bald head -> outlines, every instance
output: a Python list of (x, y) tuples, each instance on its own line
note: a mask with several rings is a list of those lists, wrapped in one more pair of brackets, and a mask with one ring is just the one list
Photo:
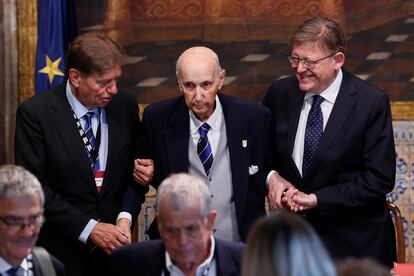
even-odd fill
[(184, 51), (179, 57), (176, 63), (176, 71), (178, 79), (181, 75), (182, 66), (186, 66), (188, 62), (189, 63), (197, 63), (197, 62), (209, 64), (215, 64), (215, 74), (217, 78), (222, 70), (217, 54), (209, 48), (201, 46), (195, 46), (197, 47), (192, 47)]
[(211, 116), (215, 109), (215, 99), (218, 92), (223, 86), (226, 71), (221, 68), (217, 54), (209, 48), (203, 47), (192, 47), (183, 52), (177, 60), (176, 69), (176, 73), (179, 87), (184, 96), (187, 107), (189, 108), (198, 119), (204, 122)]

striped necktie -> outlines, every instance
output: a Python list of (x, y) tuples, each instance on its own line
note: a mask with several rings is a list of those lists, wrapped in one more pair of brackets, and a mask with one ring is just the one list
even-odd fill
[(200, 138), (199, 138), (197, 146), (197, 152), (202, 163), (205, 171), (206, 175), (209, 175), (211, 167), (213, 162), (213, 158), (211, 146), (209, 142), (207, 134), (210, 128), (210, 126), (206, 123), (205, 123), (199, 127)]
[(83, 117), (85, 120), (85, 129), (84, 131), (89, 143), (86, 144), (86, 147), (89, 160), (92, 168), (94, 172), (99, 171), (100, 167), (97, 149), (96, 148), (96, 140), (94, 135), (93, 132), (91, 120), (92, 120), (93, 116), (96, 116), (96, 113), (92, 111), (88, 111)]
[(302, 176), (304, 177), (308, 175), (316, 152), (319, 146), (320, 139), (323, 133), (323, 116), (322, 111), (320, 106), (324, 99), (324, 98), (316, 94), (313, 98), (313, 103), (311, 108), (309, 112), (306, 126), (304, 144), (304, 149), (302, 169)]

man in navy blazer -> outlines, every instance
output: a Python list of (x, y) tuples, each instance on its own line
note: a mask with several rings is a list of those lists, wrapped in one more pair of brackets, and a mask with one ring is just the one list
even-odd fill
[(386, 203), (386, 194), (393, 190), (395, 178), (395, 151), (389, 100), (386, 94), (362, 80), (352, 75), (342, 68), (345, 61), (345, 38), (338, 24), (332, 20), (318, 17), (307, 21), (295, 31), (291, 40), (292, 49), (288, 57), (296, 76), (275, 81), (270, 87), (262, 103), (271, 109), (275, 136), (273, 147), (275, 155), (274, 171), (269, 180), (269, 201), (272, 208), (288, 208), (303, 215), (315, 228), (334, 258), (359, 257), (371, 257), (390, 267), (395, 259), (395, 240), (393, 224)]
[[(248, 231), (255, 220), (265, 214), (265, 204), (267, 165), (265, 161), (270, 127), (270, 113), (268, 109), (254, 102), (217, 93), (222, 88), (226, 72), (220, 65), (217, 55), (210, 49), (203, 47), (192, 47), (182, 53), (177, 62), (176, 73), (180, 90), (184, 95), (149, 105), (144, 111), (143, 118), (143, 125), (147, 131), (149, 144), (149, 158), (153, 159), (155, 168), (154, 179), (152, 184), (156, 189), (160, 182), (171, 173), (186, 172), (204, 179), (213, 195), (213, 206), (219, 214), (215, 236), (223, 239), (236, 241), (245, 240)], [(200, 141), (200, 129), (206, 122), (210, 128), (207, 135), (212, 150), (213, 162), (210, 170), (206, 171), (203, 167), (196, 148)]]
[[(110, 252), (115, 248), (130, 242), (130, 219), (136, 217), (140, 207), (139, 198), (143, 201), (147, 189), (133, 182), (132, 178), (135, 143), (140, 136), (139, 128), (138, 105), (133, 97), (118, 92), (116, 83), (121, 74), (121, 64), (122, 50), (103, 33), (87, 33), (77, 37), (71, 45), (67, 55), (66, 72), (68, 79), (64, 84), (29, 99), (18, 108), (16, 117), (15, 152), (16, 163), (22, 165), (38, 177), (44, 189), (45, 195), (45, 211), (46, 221), (40, 234), (38, 243), (62, 261), (66, 266), (68, 275), (101, 275), (105, 273), (106, 261)], [(92, 117), (88, 128), (87, 120), (88, 113)], [(128, 189), (137, 193), (125, 193)], [(131, 200), (130, 195), (135, 195)], [(88, 136), (91, 131), (93, 135)]]
[(114, 251), (110, 256), (109, 275), (140, 275), (144, 276), (169, 275), (185, 275), (210, 276), (221, 275), (225, 276), (240, 275), (241, 254), (244, 247), (243, 243), (238, 243), (220, 240), (213, 237), (214, 225), (217, 214), (211, 207), (212, 198), (206, 185), (201, 179), (184, 173), (172, 175), (164, 180), (157, 190), (156, 208), (157, 224), (162, 240), (147, 241), (128, 245)]

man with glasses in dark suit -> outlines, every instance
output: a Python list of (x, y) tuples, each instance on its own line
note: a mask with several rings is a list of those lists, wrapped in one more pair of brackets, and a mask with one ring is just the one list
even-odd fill
[(358, 257), (371, 257), (392, 268), (396, 255), (394, 228), (386, 203), (386, 194), (393, 190), (395, 178), (395, 152), (390, 105), (388, 97), (384, 92), (353, 75), (343, 68), (345, 61), (345, 37), (339, 25), (331, 19), (318, 17), (306, 21), (294, 32), (291, 41), (291, 51), (288, 57), (295, 75), (273, 82), (262, 103), (271, 109), (274, 129), (273, 149), (275, 160), (273, 167), (275, 171), (269, 174), (269, 204), (274, 209), (287, 208), (301, 214), (313, 225), (334, 258)]
[(43, 211), (44, 195), (40, 184), (36, 177), (21, 167), (10, 165), (0, 166), (0, 275), (7, 276), (24, 276), (28, 275), (43, 276), (64, 275), (64, 269), (62, 263), (44, 251), (50, 260), (48, 270), (44, 270), (46, 264), (41, 262), (37, 255), (31, 253), (34, 247), (44, 220)]

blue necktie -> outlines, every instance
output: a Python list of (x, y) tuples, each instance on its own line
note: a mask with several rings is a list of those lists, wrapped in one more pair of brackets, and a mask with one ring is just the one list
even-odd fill
[(84, 131), (87, 138), (89, 142), (89, 145), (87, 145), (87, 151), (88, 157), (90, 161), (91, 166), (94, 172), (99, 171), (100, 167), (97, 149), (96, 148), (96, 140), (94, 135), (93, 132), (91, 121), (93, 116), (96, 116), (95, 112), (91, 111), (89, 111), (83, 116), (85, 120), (85, 129)]
[(6, 271), (8, 275), (13, 276), (19, 276), (24, 274), (20, 271), (19, 267), (17, 268), (14, 267), (10, 268), (10, 269)]
[(320, 106), (324, 99), (324, 98), (316, 94), (313, 98), (313, 103), (308, 115), (305, 133), (304, 148), (303, 160), (302, 171), (302, 176), (304, 177), (308, 175), (317, 149), (318, 149), (320, 139), (323, 133), (323, 115)]
[(208, 138), (207, 134), (210, 128), (210, 126), (206, 123), (203, 124), (203, 125), (199, 127), (200, 138), (199, 138), (197, 146), (197, 152), (202, 163), (206, 174), (208, 176), (213, 162), (213, 158), (212, 151)]

